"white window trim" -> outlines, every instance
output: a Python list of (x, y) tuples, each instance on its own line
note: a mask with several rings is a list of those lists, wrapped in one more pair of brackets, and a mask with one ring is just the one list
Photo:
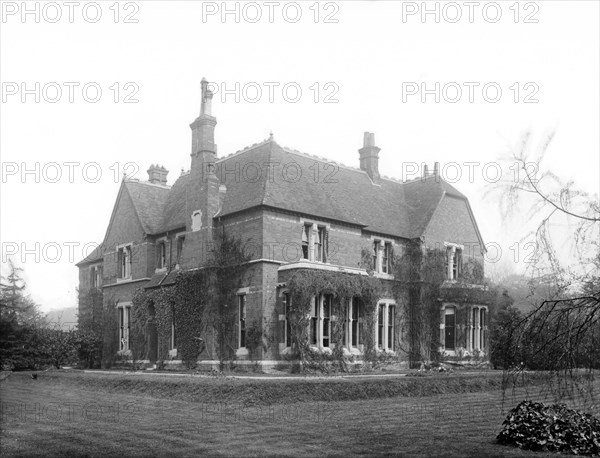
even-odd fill
[(352, 354), (357, 355), (361, 354), (360, 333), (360, 309), (358, 313), (356, 321), (357, 323), (356, 330), (357, 328), (356, 346), (352, 346), (352, 339), (353, 335), (352, 330), (352, 313), (355, 306), (354, 301), (354, 296), (348, 300), (346, 311), (346, 330), (345, 328), (346, 341), (344, 347), (344, 354)]
[[(191, 220), (191, 231), (194, 232), (198, 231), (202, 229), (202, 211), (199, 209), (192, 211)], [(198, 216), (199, 214), (199, 221), (196, 220), (195, 217)]]
[(331, 224), (327, 223), (320, 222), (313, 220), (304, 219), (300, 219), (300, 223), (304, 226), (311, 226), (308, 235), (308, 259), (301, 257), (300, 261), (301, 260), (307, 261), (319, 264), (328, 264), (329, 262), (327, 259), (325, 262), (316, 260), (316, 256), (315, 249), (316, 246), (315, 241), (318, 234), (319, 228), (324, 228), (331, 235)]
[(116, 307), (118, 309), (123, 309), (123, 330), (121, 330), (121, 323), (120, 318), (118, 323), (119, 329), (119, 348), (118, 355), (131, 355), (131, 350), (129, 346), (129, 342), (130, 338), (129, 334), (130, 330), (130, 325), (128, 319), (127, 309), (129, 309), (129, 316), (131, 313), (132, 302), (119, 302)]
[(242, 347), (240, 346), (241, 336), (241, 328), (240, 324), (241, 320), (240, 313), (240, 295), (245, 297), (244, 303), (245, 323), (245, 330), (247, 327), (247, 313), (248, 295), (250, 290), (249, 286), (244, 288), (241, 288), (236, 291), (236, 298), (237, 318), (238, 322), (237, 339), (237, 343), (238, 347), (236, 350), (236, 356), (249, 356), (249, 350), (246, 346)]
[[(383, 256), (386, 244), (390, 244), (392, 252), (394, 252), (397, 245), (394, 240), (389, 238), (372, 235), (370, 238), (371, 243), (370, 246), (370, 254), (373, 250), (373, 245), (377, 242), (379, 243), (378, 247), (374, 272), (374, 276), (378, 278), (385, 279), (394, 279), (394, 275), (388, 272), (386, 273), (383, 272)], [(390, 266), (391, 266), (393, 261), (390, 261)]]
[[(468, 350), (472, 352), (477, 351), (484, 355), (486, 350), (485, 345), (485, 341), (481, 342), (484, 338), (484, 332), (487, 327), (484, 322), (483, 328), (481, 325), (481, 310), (485, 311), (486, 317), (489, 313), (488, 306), (479, 305), (475, 305), (470, 308), (469, 322), (467, 327), (469, 340)], [(473, 311), (477, 310), (476, 317), (476, 322), (473, 321)]]
[[(440, 344), (439, 351), (449, 356), (456, 356), (456, 352), (457, 348), (456, 343), (456, 313), (458, 305), (454, 303), (446, 303), (442, 305), (442, 320), (439, 326), (440, 328)], [(446, 309), (453, 309), (455, 317), (455, 350), (450, 350), (446, 349), (445, 344), (445, 323)]]
[[(375, 312), (375, 327), (374, 331), (375, 337), (375, 348), (377, 352), (385, 353), (396, 354), (395, 350), (390, 349), (388, 345), (388, 331), (389, 307), (391, 306), (396, 307), (396, 301), (392, 299), (381, 299), (377, 302), (377, 306)], [(380, 349), (378, 344), (379, 316), (379, 311), (380, 305), (384, 305), (383, 310), (383, 325), (382, 348)], [(394, 334), (398, 323), (394, 322), (393, 326)], [(396, 340), (395, 335), (391, 345), (393, 346)], [(395, 322), (395, 315), (394, 320)]]
[[(122, 282), (128, 281), (132, 280), (132, 270), (133, 264), (132, 266), (133, 250), (133, 242), (130, 242), (118, 245), (117, 246), (117, 262), (118, 260), (118, 253), (122, 248), (125, 254), (125, 248), (130, 246), (129, 265), (129, 276), (121, 276), (117, 278), (117, 283)], [(122, 272), (122, 267), (120, 262), (118, 267), (120, 275)]]
[(447, 265), (447, 280), (451, 282), (456, 282), (458, 278), (454, 278), (453, 269), (454, 258), (457, 250), (459, 250), (464, 253), (464, 245), (459, 244), (450, 242), (444, 242), (444, 246), (448, 254)]

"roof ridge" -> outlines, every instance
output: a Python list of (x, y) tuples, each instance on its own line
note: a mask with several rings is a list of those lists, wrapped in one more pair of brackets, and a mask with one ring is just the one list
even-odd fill
[(171, 185), (165, 185), (154, 183), (152, 183), (148, 181), (143, 181), (139, 179), (135, 178), (127, 178), (123, 180), (126, 183), (130, 183), (141, 184), (156, 187), (162, 189), (168, 190), (173, 186)]

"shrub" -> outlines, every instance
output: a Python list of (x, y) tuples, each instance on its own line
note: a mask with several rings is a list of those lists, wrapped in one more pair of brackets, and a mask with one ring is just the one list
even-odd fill
[(524, 449), (571, 453), (576, 454), (600, 455), (600, 420), (592, 415), (568, 408), (563, 404), (547, 405), (530, 401), (523, 401), (513, 409), (509, 413), (503, 424), (503, 430), (497, 435), (497, 440), (500, 444), (517, 446)]

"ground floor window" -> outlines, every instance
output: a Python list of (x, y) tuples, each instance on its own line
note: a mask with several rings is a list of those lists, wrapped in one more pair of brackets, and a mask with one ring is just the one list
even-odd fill
[(473, 307), (471, 314), (471, 350), (485, 350), (486, 332), (486, 314), (487, 310), (483, 307)]
[(246, 348), (246, 295), (244, 294), (242, 295), (238, 295), (238, 312), (239, 320), (238, 343), (238, 348)]
[(290, 315), (291, 305), (291, 298), (289, 293), (284, 293), (283, 296), (284, 311), (285, 323), (284, 330), (286, 347), (291, 347), (291, 319)]
[(130, 329), (131, 305), (124, 305), (118, 306), (119, 328), (119, 351), (126, 351), (130, 349)]
[(377, 317), (376, 334), (377, 332), (376, 340), (378, 349), (382, 350), (395, 351), (395, 305), (389, 302), (380, 302), (377, 307)]
[(445, 308), (444, 328), (445, 330), (444, 334), (445, 336), (444, 341), (444, 345), (446, 350), (455, 350), (456, 345), (455, 326), (455, 310), (453, 307)]

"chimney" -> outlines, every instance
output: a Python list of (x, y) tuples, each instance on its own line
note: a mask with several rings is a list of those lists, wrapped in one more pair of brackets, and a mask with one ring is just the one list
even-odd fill
[(366, 171), (370, 178), (374, 181), (380, 178), (378, 167), (379, 154), (380, 148), (375, 145), (374, 133), (366, 132), (364, 134), (363, 148), (359, 149), (360, 165), (360, 169)]
[(167, 181), (168, 170), (162, 166), (152, 164), (147, 171), (149, 178), (149, 182), (153, 184), (157, 184), (166, 185)]
[(422, 178), (426, 178), (429, 174), (428, 166), (429, 165), (425, 164), (424, 163), (423, 174)]
[(195, 163), (194, 158), (201, 155), (203, 159), (208, 159), (213, 161), (216, 157), (216, 146), (214, 142), (214, 131), (217, 123), (216, 118), (212, 116), (211, 112), (213, 92), (208, 87), (208, 82), (204, 77), (201, 82), (201, 107), (199, 117), (189, 126), (192, 130), (192, 165)]
[[(211, 113), (213, 93), (209, 88), (209, 83), (204, 77), (201, 82), (201, 101), (200, 114), (190, 126), (192, 133), (192, 147), (191, 156), (190, 183), (186, 198), (186, 206), (187, 218), (186, 229), (196, 228), (204, 234), (196, 236), (203, 238), (200, 243), (210, 243), (211, 237), (208, 233), (213, 227), (213, 218), (219, 210), (219, 181), (216, 171), (217, 150), (214, 140), (214, 133), (217, 120)], [(201, 223), (194, 223), (194, 215), (201, 215)]]
[(433, 173), (436, 180), (439, 179), (439, 162), (434, 162), (434, 173)]

